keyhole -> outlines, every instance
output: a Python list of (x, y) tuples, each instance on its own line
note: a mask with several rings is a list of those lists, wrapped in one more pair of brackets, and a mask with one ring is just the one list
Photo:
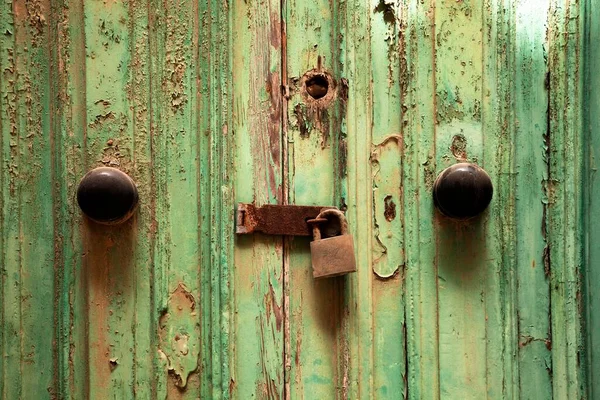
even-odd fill
[(326, 77), (322, 75), (315, 75), (306, 81), (306, 90), (311, 97), (316, 100), (323, 98), (327, 94), (329, 87), (329, 83)]

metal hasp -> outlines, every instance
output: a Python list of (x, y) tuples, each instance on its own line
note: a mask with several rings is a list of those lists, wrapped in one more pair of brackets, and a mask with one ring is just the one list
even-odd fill
[(259, 232), (264, 234), (275, 235), (298, 236), (312, 236), (312, 230), (307, 221), (315, 218), (324, 210), (337, 208), (330, 206), (311, 206), (289, 205), (265, 205), (258, 207), (253, 204), (247, 203), (238, 203), (236, 223), (236, 234), (247, 234)]
[(487, 207), (492, 199), (493, 191), (493, 187), (492, 182), (488, 174), (480, 167), (474, 164), (468, 163), (459, 163), (449, 167), (442, 171), (434, 183), (433, 192), (434, 203), (441, 213), (451, 218), (464, 220), (474, 217), (482, 213)]

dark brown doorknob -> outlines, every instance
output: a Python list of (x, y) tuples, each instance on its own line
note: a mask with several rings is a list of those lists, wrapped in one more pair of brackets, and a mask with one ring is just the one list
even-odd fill
[(117, 224), (126, 221), (134, 212), (138, 203), (138, 192), (135, 184), (131, 178), (125, 173), (116, 168), (106, 167), (99, 167), (88, 172), (82, 179), (78, 186), (77, 195), (78, 204), (85, 215), (96, 222), (104, 224)]
[(468, 219), (477, 216), (485, 210), (491, 201), (493, 193), (493, 187), (492, 182), (488, 174), (480, 167), (474, 164), (468, 163), (458, 163), (447, 168), (441, 172), (434, 183), (433, 192), (434, 203), (441, 213), (451, 218), (460, 219)]

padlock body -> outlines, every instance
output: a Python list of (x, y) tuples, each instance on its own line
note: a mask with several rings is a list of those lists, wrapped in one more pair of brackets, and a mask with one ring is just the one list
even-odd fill
[(313, 277), (316, 279), (336, 276), (345, 274), (356, 271), (356, 263), (353, 243), (353, 239), (351, 235), (342, 235), (333, 237), (311, 241), (311, 254), (313, 270)]

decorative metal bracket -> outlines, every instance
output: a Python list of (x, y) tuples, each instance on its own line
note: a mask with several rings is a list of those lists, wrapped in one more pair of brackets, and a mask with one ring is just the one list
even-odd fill
[(322, 210), (329, 209), (337, 209), (337, 207), (329, 206), (310, 206), (288, 205), (265, 205), (258, 207), (253, 204), (245, 203), (238, 203), (236, 218), (236, 234), (248, 234), (258, 232), (271, 235), (306, 236), (312, 236), (312, 228), (307, 222), (308, 220), (315, 219)]

